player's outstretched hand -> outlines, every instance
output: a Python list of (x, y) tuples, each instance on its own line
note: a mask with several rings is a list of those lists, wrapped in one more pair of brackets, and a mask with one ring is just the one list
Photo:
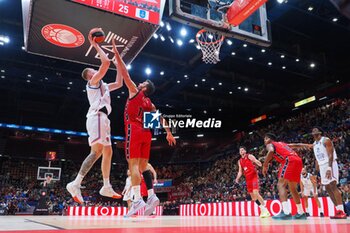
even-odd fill
[(176, 145), (176, 141), (172, 134), (171, 133), (167, 133), (166, 139), (167, 139), (169, 145), (172, 146)]

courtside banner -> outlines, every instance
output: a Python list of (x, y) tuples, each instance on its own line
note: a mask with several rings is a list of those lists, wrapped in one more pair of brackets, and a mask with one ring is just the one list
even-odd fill
[[(181, 205), (179, 210), (181, 216), (260, 216), (260, 209), (256, 203), (251, 201), (246, 201), (244, 202), (223, 202), (213, 203), (193, 204), (189, 204)], [(328, 197), (319, 197), (322, 209), (325, 216), (334, 216), (335, 208), (330, 198)], [(278, 215), (281, 212), (282, 208), (281, 202), (278, 200), (267, 200), (266, 203), (267, 208), (272, 216)], [(320, 216), (316, 202), (313, 198), (308, 198), (308, 213), (312, 216)], [(297, 208), (294, 201), (289, 198), (288, 202), (292, 211), (292, 215), (295, 215), (297, 212)], [(303, 201), (303, 208), (305, 208)]]
[[(100, 207), (91, 206), (87, 207), (83, 206), (69, 206), (67, 210), (67, 215), (70, 216), (122, 216), (126, 215), (128, 211), (126, 207), (106, 207), (98, 206)], [(161, 206), (157, 206), (155, 210), (155, 215), (160, 216), (161, 216), (163, 211), (163, 207)], [(138, 214), (136, 215), (143, 215), (144, 213), (144, 209), (142, 209), (136, 213)]]
[[(27, 52), (39, 55), (80, 63), (92, 65), (100, 65), (100, 60), (95, 50), (90, 44), (88, 40), (88, 34), (91, 29), (95, 27), (101, 27), (105, 34), (105, 41), (100, 44), (101, 48), (105, 51), (109, 58), (112, 59), (114, 55), (112, 51), (112, 40), (116, 41), (117, 48), (125, 62), (129, 64), (137, 55), (147, 43), (159, 26), (154, 24), (143, 22), (140, 18), (144, 17), (146, 18), (151, 15), (144, 11), (139, 11), (138, 16), (139, 20), (135, 20), (124, 16), (101, 10), (97, 8), (84, 5), (76, 2), (65, 0), (22, 0), (22, 5), (25, 48)], [(135, 18), (137, 18), (135, 9)]]

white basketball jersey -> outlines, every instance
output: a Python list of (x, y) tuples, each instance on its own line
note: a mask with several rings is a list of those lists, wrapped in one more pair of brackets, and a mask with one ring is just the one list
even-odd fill
[(111, 112), (111, 105), (110, 92), (108, 86), (109, 85), (105, 83), (101, 80), (97, 86), (89, 86), (89, 82), (86, 86), (87, 94), (90, 105), (90, 107), (87, 114), (87, 117), (98, 113), (98, 111), (105, 106), (109, 115)]
[[(325, 148), (324, 142), (326, 138), (327, 137), (320, 137), (322, 138), (318, 141), (316, 141), (313, 143), (314, 147), (313, 148), (316, 159), (317, 160), (319, 165), (327, 164), (329, 161), (329, 157), (327, 153), (326, 146)], [(334, 149), (333, 153), (334, 159), (335, 161), (337, 158), (337, 157), (335, 149)]]
[(310, 178), (311, 176), (311, 175), (309, 172), (305, 178), (301, 173), (301, 181), (304, 187), (304, 189), (313, 189), (313, 185)]

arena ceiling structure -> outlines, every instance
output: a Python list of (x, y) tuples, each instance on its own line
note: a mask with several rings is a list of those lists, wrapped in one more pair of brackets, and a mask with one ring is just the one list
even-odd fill
[[(281, 1), (270, 0), (267, 4), (267, 10), (272, 30), (272, 45), (266, 48), (228, 38), (224, 42), (221, 51), (221, 62), (215, 65), (205, 65), (201, 59), (202, 54), (195, 42), (195, 35), (198, 30), (172, 20), (169, 16), (168, 4), (166, 4), (161, 26), (129, 67), (130, 74), (138, 83), (148, 78), (157, 85), (157, 90), (152, 99), (162, 113), (187, 113), (199, 118), (215, 117), (224, 121), (223, 133), (247, 126), (251, 118), (264, 114), (271, 116), (279, 112), (291, 111), (295, 101), (314, 95), (343, 94), (348, 95), (350, 66), (349, 54), (350, 48), (350, 20), (339, 13), (329, 0)], [(88, 107), (85, 90), (85, 84), (80, 75), (85, 65), (29, 54), (23, 50), (24, 42), (21, 1), (0, 0), (0, 122), (85, 131), (85, 117)], [(113, 110), (111, 118), (114, 135), (123, 135), (123, 110), (127, 96), (127, 88), (123, 89), (112, 94), (112, 104)], [(112, 81), (115, 76), (115, 70), (109, 70), (105, 81)]]

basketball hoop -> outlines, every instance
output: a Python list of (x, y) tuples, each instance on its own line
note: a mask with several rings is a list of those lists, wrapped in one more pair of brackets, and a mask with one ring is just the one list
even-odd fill
[(205, 29), (201, 29), (196, 35), (196, 39), (198, 44), (200, 47), (203, 54), (202, 59), (206, 64), (215, 64), (220, 61), (219, 55), (220, 53), (220, 49), (224, 39), (224, 36), (222, 35), (211, 32), (206, 31)]

